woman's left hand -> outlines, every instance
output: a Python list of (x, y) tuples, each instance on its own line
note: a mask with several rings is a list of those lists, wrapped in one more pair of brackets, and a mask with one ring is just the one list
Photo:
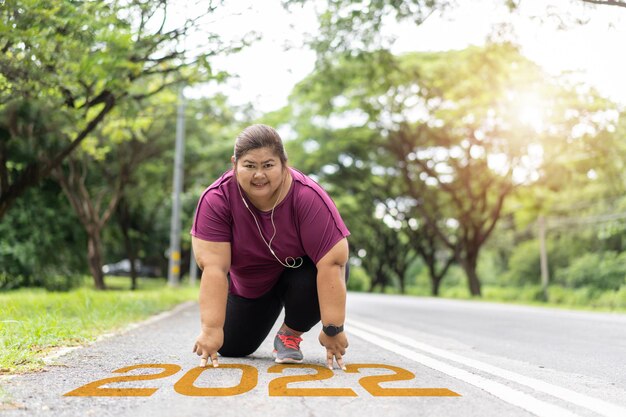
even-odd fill
[(340, 368), (345, 371), (346, 368), (343, 362), (343, 357), (349, 344), (345, 332), (342, 332), (332, 337), (327, 335), (322, 331), (319, 336), (319, 341), (321, 345), (325, 347), (327, 351), (326, 355), (328, 368), (332, 371), (334, 359)]

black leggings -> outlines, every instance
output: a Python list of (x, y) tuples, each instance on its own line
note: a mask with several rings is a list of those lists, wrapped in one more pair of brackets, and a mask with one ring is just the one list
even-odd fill
[[(241, 357), (254, 353), (270, 332), (284, 305), (285, 309), (285, 324), (290, 328), (299, 332), (307, 332), (321, 320), (317, 289), (317, 268), (310, 258), (303, 256), (303, 263), (298, 269), (286, 268), (273, 288), (261, 297), (253, 299), (246, 298), (229, 293), (228, 295), (224, 331), (224, 344), (219, 351), (220, 355), (228, 357)], [(348, 275), (348, 269), (346, 265), (346, 282)]]

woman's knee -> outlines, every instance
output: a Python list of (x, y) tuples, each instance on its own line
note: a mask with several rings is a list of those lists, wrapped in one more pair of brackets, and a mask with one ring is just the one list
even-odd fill
[(236, 346), (225, 346), (218, 350), (219, 354), (224, 357), (244, 357), (250, 355), (255, 352), (258, 348), (250, 348), (252, 347), (243, 348)]

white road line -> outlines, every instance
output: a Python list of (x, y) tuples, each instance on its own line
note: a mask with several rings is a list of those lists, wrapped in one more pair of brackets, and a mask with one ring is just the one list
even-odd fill
[(426, 366), (482, 389), (506, 402), (526, 410), (531, 413), (540, 417), (577, 417), (577, 415), (563, 408), (544, 402), (522, 392), (511, 388), (499, 383), (450, 365), (416, 352), (392, 343), (366, 331), (353, 327), (350, 319), (350, 334), (353, 335)]
[(595, 412), (607, 417), (621, 417), (626, 416), (626, 408), (583, 394), (545, 382), (535, 378), (529, 377), (510, 371), (479, 361), (464, 357), (414, 340), (408, 337), (384, 330), (378, 328), (359, 321), (350, 319), (347, 323), (351, 326), (354, 326), (377, 335), (387, 337), (405, 345), (488, 373), (524, 385)]

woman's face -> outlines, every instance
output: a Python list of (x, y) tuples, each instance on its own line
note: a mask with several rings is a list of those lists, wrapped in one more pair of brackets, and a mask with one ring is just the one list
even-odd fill
[(278, 156), (274, 154), (270, 148), (259, 148), (247, 152), (237, 161), (235, 166), (237, 177), (239, 184), (242, 189), (250, 199), (263, 203), (270, 203), (276, 198), (284, 178), (283, 164)]

